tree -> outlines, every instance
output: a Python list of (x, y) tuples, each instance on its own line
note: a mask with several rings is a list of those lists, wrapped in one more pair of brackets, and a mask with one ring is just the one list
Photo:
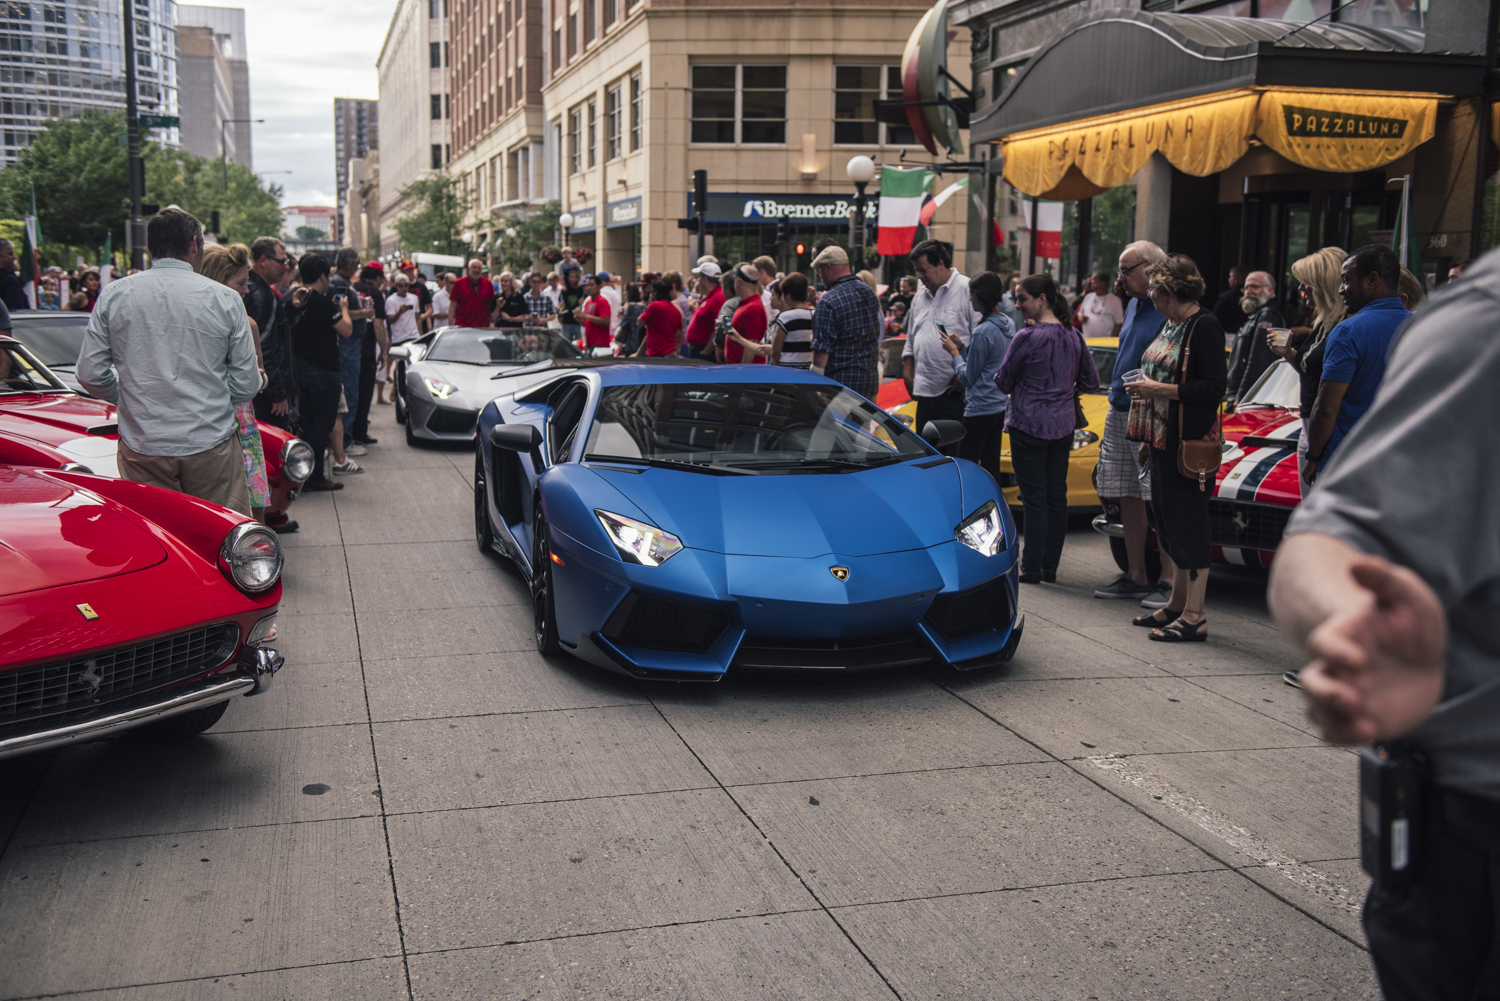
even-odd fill
[(395, 226), (406, 254), (420, 252), (459, 256), (464, 255), (468, 247), (462, 236), (463, 221), (471, 207), (472, 198), (464, 192), (459, 179), (444, 172), (436, 172), (411, 182), (402, 189), (398, 196), (416, 206), (415, 211), (397, 220)]
[[(552, 243), (559, 227), (558, 221), (561, 211), (560, 201), (552, 200), (541, 205), (531, 215), (523, 217), (515, 213), (505, 217), (495, 238), (497, 245), (492, 255), (493, 261), (504, 268), (510, 268), (519, 272), (530, 268), (539, 258), (541, 249)], [(508, 235), (507, 230), (515, 230), (515, 236)]]
[(311, 226), (304, 225), (296, 228), (295, 234), (297, 239), (304, 242), (328, 242), (330, 237), (327, 231)]
[(250, 244), (257, 236), (280, 236), (283, 218), (279, 206), (281, 190), (278, 186), (267, 187), (247, 166), (233, 162), (226, 164), (181, 150), (171, 150), (152, 144), (144, 149), (147, 200), (159, 205), (176, 204), (207, 224), (214, 210), (220, 210), (220, 242)]

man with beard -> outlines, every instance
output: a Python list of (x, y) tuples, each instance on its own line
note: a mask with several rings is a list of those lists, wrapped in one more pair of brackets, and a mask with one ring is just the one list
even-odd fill
[(1270, 347), (1267, 335), (1271, 329), (1285, 326), (1282, 315), (1274, 304), (1275, 287), (1272, 277), (1264, 271), (1254, 271), (1246, 276), (1239, 307), (1248, 318), (1240, 328), (1234, 342), (1227, 385), (1231, 399), (1237, 401), (1244, 396), (1276, 358)]

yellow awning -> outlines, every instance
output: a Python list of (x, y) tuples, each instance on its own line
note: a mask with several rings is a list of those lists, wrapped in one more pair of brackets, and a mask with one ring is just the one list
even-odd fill
[(1027, 195), (1068, 200), (1087, 197), (1129, 181), (1156, 151), (1183, 172), (1201, 177), (1223, 170), (1242, 157), (1255, 137), (1288, 159), (1313, 169), (1340, 172), (1366, 171), (1394, 161), (1434, 135), (1438, 95), (1246, 88), (1013, 135), (1002, 141), (1005, 180)]

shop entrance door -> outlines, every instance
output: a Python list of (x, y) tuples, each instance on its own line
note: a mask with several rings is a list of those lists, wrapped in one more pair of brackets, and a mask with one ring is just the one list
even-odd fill
[(1247, 196), (1245, 200), (1245, 223), (1241, 258), (1247, 270), (1265, 270), (1276, 281), (1276, 300), (1284, 316), (1296, 317), (1295, 282), (1290, 273), (1290, 264), (1317, 248), (1313, 242), (1313, 219), (1311, 191), (1270, 192)]

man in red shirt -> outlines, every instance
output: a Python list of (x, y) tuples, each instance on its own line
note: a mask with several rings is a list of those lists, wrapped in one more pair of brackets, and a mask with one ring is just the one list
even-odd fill
[(584, 275), (584, 291), (588, 298), (583, 310), (584, 330), (586, 348), (591, 352), (596, 348), (609, 348), (611, 344), (610, 321), (612, 312), (609, 300), (602, 294), (599, 280), (594, 274)]
[(725, 301), (725, 295), (720, 283), (721, 269), (716, 263), (707, 262), (691, 270), (697, 277), (696, 290), (703, 298), (691, 318), (687, 329), (686, 340), (691, 357), (715, 358), (713, 339), (714, 330), (719, 312)]
[(483, 328), (492, 326), (491, 317), (498, 296), (493, 285), (483, 274), (483, 263), (478, 259), (473, 259), (468, 264), (467, 274), (455, 283), (450, 293), (450, 311), (453, 323), (458, 326)]
[(765, 362), (765, 356), (751, 351), (749, 359), (745, 357), (747, 350), (743, 344), (761, 345), (768, 323), (767, 316), (760, 295), (759, 274), (754, 264), (744, 264), (734, 271), (736, 295), (742, 300), (734, 312), (731, 322), (732, 332), (739, 336), (726, 339), (724, 345), (724, 360), (726, 364), (760, 364)]

